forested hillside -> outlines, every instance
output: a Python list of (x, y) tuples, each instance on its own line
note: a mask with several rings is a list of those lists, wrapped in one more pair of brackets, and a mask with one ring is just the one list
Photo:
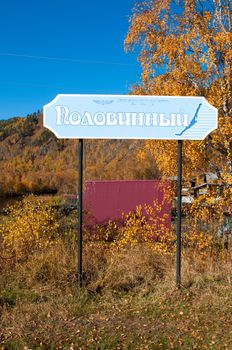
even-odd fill
[[(77, 140), (66, 140), (58, 139), (47, 129), (42, 126), (42, 114), (35, 113), (24, 118), (15, 118), (0, 121), (0, 165), (1, 169), (0, 184), (0, 195), (16, 195), (30, 192), (39, 193), (54, 191), (66, 193), (75, 193), (77, 188)], [(154, 178), (158, 176), (154, 160), (149, 155), (141, 162), (138, 157), (139, 151), (143, 146), (143, 141), (135, 140), (85, 140), (85, 179), (133, 179)]]

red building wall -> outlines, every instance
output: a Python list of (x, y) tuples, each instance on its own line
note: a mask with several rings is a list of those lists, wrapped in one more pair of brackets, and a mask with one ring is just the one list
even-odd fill
[(84, 215), (84, 224), (88, 225), (99, 224), (105, 224), (110, 220), (118, 222), (122, 221), (122, 213), (126, 214), (131, 211), (134, 211), (137, 205), (142, 205), (147, 204), (152, 206), (155, 198), (157, 198), (159, 204), (162, 204), (160, 215), (167, 214), (166, 226), (170, 228), (171, 222), (171, 204), (164, 200), (164, 189), (169, 184), (162, 183), (158, 180), (135, 180), (127, 181), (121, 180), (123, 181), (86, 181), (83, 200), (84, 213), (89, 213)]

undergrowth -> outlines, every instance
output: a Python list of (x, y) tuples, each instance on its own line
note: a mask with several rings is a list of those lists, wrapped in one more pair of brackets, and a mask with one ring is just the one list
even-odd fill
[[(206, 243), (205, 236), (192, 236), (191, 241), (186, 234), (183, 246), (182, 275), (182, 288), (178, 290), (175, 286), (175, 242), (169, 234), (165, 237), (165, 229), (162, 238), (157, 239), (147, 235), (151, 230), (140, 209), (134, 215), (130, 214), (121, 228), (111, 222), (107, 228), (99, 227), (93, 236), (85, 234), (83, 257), (83, 288), (78, 290), (76, 277), (77, 265), (77, 252), (74, 231), (68, 226), (70, 231), (68, 235), (64, 232), (63, 221), (49, 208), (41, 203), (41, 208), (35, 198), (29, 204), (26, 199), (22, 207), (12, 209), (7, 217), (1, 221), (0, 320), (0, 338), (1, 349), (164, 349), (203, 349), (228, 350), (232, 348), (232, 287), (232, 256), (230, 247), (226, 250), (213, 239)], [(21, 231), (20, 245), (17, 241), (18, 234), (12, 234), (17, 222)], [(109, 235), (111, 226), (114, 234)], [(204, 244), (200, 242), (204, 237)], [(141, 223), (139, 215), (143, 218)], [(159, 248), (153, 248), (158, 244)]]

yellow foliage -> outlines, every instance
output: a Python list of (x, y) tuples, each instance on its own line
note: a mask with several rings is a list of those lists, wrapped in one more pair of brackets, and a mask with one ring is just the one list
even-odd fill
[[(148, 245), (154, 251), (163, 254), (169, 254), (175, 252), (175, 235), (171, 228), (168, 225), (168, 213), (162, 213), (162, 205), (165, 203), (160, 203), (155, 199), (152, 207), (151, 205), (137, 206), (135, 212), (130, 212), (123, 216), (124, 223), (122, 227), (118, 227), (118, 234), (115, 240), (111, 245), (111, 249), (127, 249), (128, 247), (143, 243)], [(167, 201), (167, 198), (163, 199)]]
[[(228, 173), (229, 166), (231, 166), (232, 153), (231, 78), (231, 62), (232, 58), (231, 43), (232, 39), (231, 28), (231, 11), (229, 2), (209, 0), (187, 0), (183, 2), (177, 1), (174, 6), (172, 0), (152, 1), (142, 1), (134, 10), (125, 44), (126, 51), (138, 45), (140, 50), (139, 60), (142, 68), (142, 84), (133, 88), (133, 94), (160, 95), (205, 96), (209, 102), (219, 110), (219, 128), (202, 142), (184, 142), (184, 177), (188, 179), (193, 172), (210, 170), (222, 174)], [(140, 159), (143, 153), (145, 158), (147, 153), (152, 154), (161, 174), (165, 176), (171, 176), (176, 175), (177, 145), (172, 141), (153, 141), (147, 140), (144, 148), (139, 155)], [(228, 181), (224, 176), (223, 181)]]
[[(111, 221), (107, 227), (98, 226), (98, 239), (108, 246), (114, 254), (124, 251), (131, 247), (146, 245), (154, 252), (161, 254), (173, 254), (176, 250), (176, 229), (175, 225), (169, 227), (168, 222), (168, 214), (161, 211), (165, 201), (170, 202), (173, 197), (172, 189), (168, 186), (165, 191), (164, 201), (160, 202), (155, 198), (153, 205), (136, 206), (136, 210), (123, 215), (123, 225), (121, 226)], [(225, 247), (228, 237), (219, 235), (220, 228), (223, 223), (223, 218), (224, 212), (231, 214), (231, 209), (230, 202), (223, 197), (218, 197), (217, 188), (209, 193), (201, 196), (197, 199), (188, 207), (184, 207), (183, 212), (183, 254), (191, 252), (204, 259), (211, 256), (220, 257), (224, 257)]]
[(59, 228), (59, 224), (51, 207), (45, 206), (43, 202), (34, 196), (30, 195), (14, 206), (9, 207), (8, 212), (8, 217), (4, 222), (0, 224), (0, 234), (3, 238), (3, 242), (6, 254), (15, 256), (16, 260), (25, 259), (38, 249), (42, 249), (54, 243), (54, 239), (57, 235)]

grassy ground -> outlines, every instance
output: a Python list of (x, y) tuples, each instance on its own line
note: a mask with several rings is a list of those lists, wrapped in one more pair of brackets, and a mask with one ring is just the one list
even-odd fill
[(187, 350), (191, 349), (232, 350), (232, 257), (228, 254), (224, 261), (216, 261), (212, 257), (202, 260), (192, 252), (183, 254), (183, 286), (179, 291), (175, 287), (175, 260), (173, 256), (163, 256), (155, 254), (143, 243), (118, 254), (108, 250), (106, 245), (92, 243), (85, 247), (84, 257), (85, 285), (81, 291), (76, 286), (76, 263), (75, 248), (68, 248), (61, 240), (56, 245), (36, 253), (28, 259), (15, 265), (5, 258), (1, 257), (0, 286), (0, 350), (11, 349), (113, 349), (182, 349)]

